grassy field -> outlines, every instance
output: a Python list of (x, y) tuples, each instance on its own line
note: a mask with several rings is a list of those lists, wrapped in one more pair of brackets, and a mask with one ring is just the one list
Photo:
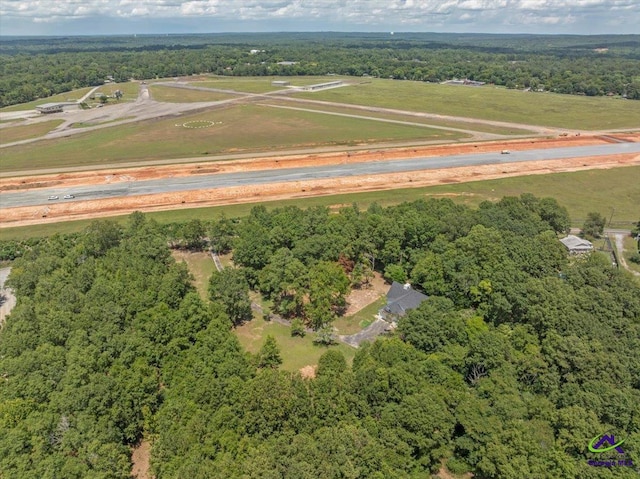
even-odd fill
[[(140, 85), (136, 82), (128, 82), (124, 83), (110, 83), (102, 85), (95, 93), (95, 99), (98, 100), (102, 93), (103, 94), (110, 96), (114, 94), (116, 90), (120, 90), (123, 94), (123, 95), (120, 101), (135, 101), (138, 96)], [(115, 101), (114, 99), (109, 101)]]
[[(517, 196), (526, 192), (542, 197), (551, 196), (568, 208), (574, 226), (580, 227), (589, 211), (597, 211), (608, 217), (615, 207), (611, 227), (630, 228), (638, 221), (638, 199), (640, 195), (640, 165), (606, 170), (593, 170), (577, 172), (526, 176), (429, 187), (335, 195), (310, 198), (263, 202), (269, 208), (297, 205), (301, 207), (342, 205), (356, 202), (363, 208), (374, 202), (384, 206), (425, 198), (450, 198), (454, 201), (474, 207), (486, 200), (496, 201), (504, 196)], [(162, 223), (183, 222), (198, 218), (204, 220), (217, 218), (223, 213), (228, 217), (246, 216), (254, 204), (243, 204), (148, 213), (148, 216)], [(18, 239), (81, 231), (89, 224), (90, 220), (78, 221), (0, 229), (0, 239)], [(113, 218), (118, 221), (126, 222), (126, 215)]]
[(230, 94), (183, 89), (185, 88), (176, 88), (160, 84), (149, 85), (152, 100), (163, 102), (183, 103), (196, 102), (204, 102), (217, 101), (235, 98), (235, 96)]
[(640, 109), (637, 102), (605, 97), (585, 97), (544, 93), (533, 93), (486, 86), (482, 87), (471, 87), (422, 83), (421, 82), (372, 79), (370, 81), (356, 85), (310, 93), (298, 93), (303, 98), (376, 106), (492, 120), (559, 127), (591, 130), (625, 128), (640, 128)]
[(270, 104), (278, 106), (293, 108), (301, 108), (313, 110), (320, 112), (332, 112), (344, 114), (366, 116), (368, 117), (410, 122), (450, 128), (454, 128), (486, 133), (490, 133), (504, 135), (530, 135), (534, 133), (529, 130), (501, 127), (487, 124), (437, 119), (422, 118), (409, 115), (364, 111), (359, 109), (346, 107), (336, 107), (324, 105), (305, 104), (303, 103), (298, 104), (287, 101), (279, 101), (265, 100)]
[(290, 328), (279, 323), (267, 322), (259, 318), (255, 318), (234, 330), (244, 349), (254, 354), (258, 352), (263, 344), (267, 335), (272, 335), (278, 344), (283, 362), (280, 369), (291, 371), (296, 371), (303, 367), (310, 365), (317, 365), (320, 356), (330, 349), (335, 349), (343, 353), (349, 364), (353, 361), (356, 350), (348, 345), (340, 344), (328, 347), (313, 344), (314, 333), (307, 334), (304, 338), (296, 337), (291, 337)]
[(6, 107), (0, 109), (0, 112), (22, 111), (34, 109), (37, 106), (45, 103), (54, 102), (58, 102), (75, 101), (81, 98), (93, 88), (91, 87), (87, 87), (44, 98), (30, 102)]
[(279, 90), (287, 89), (287, 87), (271, 85), (273, 81), (289, 81), (291, 86), (304, 86), (344, 79), (347, 77), (324, 76), (318, 77), (313, 76), (307, 77), (277, 77), (273, 76), (265, 77), (223, 77), (214, 77), (209, 80), (189, 82), (194, 86), (200, 86), (210, 88), (227, 89), (247, 93), (266, 93)]
[(194, 281), (193, 283), (203, 300), (208, 300), (208, 285), (209, 279), (215, 270), (215, 265), (210, 255), (205, 252), (186, 252), (173, 250), (172, 255), (177, 262), (185, 261), (189, 270), (194, 277)]
[(112, 120), (93, 122), (79, 122), (73, 123), (69, 126), (72, 128), (87, 128), (95, 126), (102, 125), (110, 123), (114, 123), (118, 121), (121, 121), (129, 119), (134, 117), (123, 117), (116, 120)]
[[(17, 171), (25, 169), (111, 164), (128, 161), (137, 161), (200, 156), (213, 154), (279, 150), (290, 148), (305, 148), (317, 146), (348, 145), (385, 141), (434, 140), (454, 140), (465, 135), (454, 132), (318, 114), (309, 112), (277, 109), (255, 105), (239, 105), (183, 117), (116, 126), (70, 137), (5, 148), (0, 151), (0, 171)], [(210, 128), (186, 129), (181, 125), (190, 121), (210, 121), (216, 124)]]
[(628, 267), (633, 271), (640, 273), (640, 264), (635, 263), (629, 260), (631, 256), (638, 252), (638, 248), (636, 240), (630, 236), (624, 237), (624, 257), (626, 261)]
[[(289, 327), (276, 323), (266, 322), (256, 314), (253, 320), (243, 325), (235, 330), (236, 334), (244, 348), (251, 353), (257, 353), (264, 342), (268, 334), (273, 335), (278, 343), (283, 360), (282, 369), (295, 371), (305, 366), (317, 364), (319, 357), (329, 348), (313, 345), (314, 334), (310, 334), (302, 338), (291, 338)], [(194, 285), (202, 297), (206, 301), (208, 296), (207, 291), (209, 278), (215, 269), (215, 265), (208, 253), (202, 252), (193, 253), (173, 250), (172, 255), (176, 261), (185, 261), (194, 278)], [(355, 355), (355, 350), (347, 345), (342, 344), (330, 347), (340, 350), (350, 363)]]
[(53, 120), (35, 123), (34, 124), (13, 126), (0, 129), (0, 144), (4, 144), (39, 137), (49, 132), (64, 122), (64, 120)]
[(375, 316), (378, 312), (386, 303), (386, 297), (383, 296), (351, 316), (338, 318), (333, 324), (336, 327), (340, 334), (345, 335), (355, 334), (371, 324), (375, 320)]
[(284, 89), (283, 87), (271, 85), (271, 79), (267, 78), (262, 78), (258, 79), (252, 78), (245, 78), (229, 79), (226, 78), (213, 80), (192, 82), (190, 84), (194, 86), (227, 90), (231, 90), (244, 93), (256, 93), (260, 94)]

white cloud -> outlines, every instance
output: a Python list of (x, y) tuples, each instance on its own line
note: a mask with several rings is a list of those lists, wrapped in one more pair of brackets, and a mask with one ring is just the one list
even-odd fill
[[(123, 18), (142, 21), (177, 20), (183, 19), (207, 21), (229, 22), (237, 25), (242, 22), (263, 23), (265, 31), (274, 22), (290, 21), (299, 26), (300, 31), (313, 29), (313, 25), (336, 26), (341, 30), (348, 30), (350, 26), (355, 30), (383, 30), (387, 29), (433, 31), (435, 25), (443, 25), (454, 31), (456, 25), (464, 24), (465, 28), (477, 31), (518, 31), (518, 26), (526, 27), (537, 24), (550, 26), (571, 23), (578, 26), (584, 25), (584, 33), (590, 33), (595, 20), (601, 20), (602, 25), (628, 25), (629, 33), (635, 33), (640, 22), (640, 0), (1, 0), (0, 15), (3, 25), (9, 25), (13, 19), (20, 19), (23, 24), (85, 18)], [(621, 33), (617, 28), (610, 33)]]

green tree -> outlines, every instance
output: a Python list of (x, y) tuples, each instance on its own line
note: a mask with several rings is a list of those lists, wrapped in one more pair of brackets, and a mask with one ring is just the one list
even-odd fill
[(323, 345), (328, 346), (336, 343), (335, 333), (334, 332), (333, 327), (327, 324), (322, 325), (324, 326), (319, 327), (317, 331), (316, 336), (313, 341), (314, 343)]
[(292, 321), (290, 331), (292, 337), (296, 336), (303, 337), (306, 335), (306, 332), (304, 324), (301, 319), (297, 318), (296, 318)]
[(232, 220), (226, 217), (223, 213), (219, 219), (215, 222), (214, 222), (209, 231), (209, 239), (211, 247), (215, 252), (222, 254), (226, 253), (231, 250), (236, 232), (235, 230), (235, 226)]
[(290, 317), (300, 315), (303, 307), (303, 297), (305, 292), (306, 268), (301, 261), (294, 257), (290, 250), (286, 248), (281, 248), (274, 253), (269, 262), (258, 275), (260, 291), (274, 302), (274, 310), (283, 316)]
[(262, 369), (267, 368), (276, 369), (282, 364), (282, 360), (279, 348), (275, 339), (272, 335), (268, 335), (257, 356), (257, 366)]
[(329, 324), (335, 317), (339, 309), (342, 309), (345, 305), (345, 296), (348, 291), (350, 282), (347, 276), (341, 267), (335, 263), (329, 262), (319, 262), (310, 268), (308, 277), (309, 285), (309, 302), (306, 306), (307, 315), (310, 319), (313, 328), (317, 330), (323, 326)]
[(417, 348), (428, 353), (438, 351), (450, 344), (466, 345), (467, 339), (465, 330), (466, 325), (459, 312), (457, 312), (452, 301), (447, 298), (439, 297), (431, 297), (416, 309), (410, 310), (406, 316), (399, 321), (398, 329), (402, 337)]
[(384, 270), (384, 278), (389, 282), (395, 282), (404, 283), (408, 280), (407, 274), (403, 266), (399, 264), (388, 264)]
[(595, 212), (591, 212), (587, 214), (587, 218), (583, 224), (581, 234), (588, 238), (600, 238), (603, 233), (606, 222), (606, 218), (599, 213)]
[(179, 234), (185, 248), (191, 250), (201, 250), (204, 245), (204, 238), (206, 231), (205, 227), (199, 219), (194, 219), (183, 225), (180, 229)]
[(122, 229), (118, 224), (110, 220), (103, 220), (99, 221), (94, 221), (89, 225), (85, 231), (84, 245), (88, 254), (92, 256), (103, 256), (109, 249), (118, 245), (122, 237)]
[(226, 268), (221, 271), (215, 271), (212, 275), (209, 281), (209, 300), (220, 303), (234, 325), (239, 325), (252, 318), (251, 303), (249, 296), (249, 286), (241, 269)]
[(567, 209), (559, 204), (554, 198), (550, 198), (542, 198), (538, 203), (536, 209), (541, 218), (549, 224), (556, 233), (569, 233), (571, 222)]

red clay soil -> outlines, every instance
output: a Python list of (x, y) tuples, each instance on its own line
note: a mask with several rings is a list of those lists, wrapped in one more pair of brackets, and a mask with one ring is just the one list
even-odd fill
[[(620, 155), (488, 165), (320, 180), (316, 180), (158, 194), (3, 209), (1, 227), (8, 227), (119, 215), (137, 211), (155, 211), (330, 195), (334, 194), (437, 185), (524, 175), (539, 174), (640, 165), (640, 155)], [(598, 137), (581, 136), (544, 140), (525, 140), (458, 145), (449, 145), (415, 149), (404, 149), (344, 154), (309, 155), (294, 157), (276, 157), (261, 159), (151, 167), (122, 170), (105, 170), (97, 172), (82, 172), (31, 178), (27, 177), (0, 180), (0, 190), (27, 189), (56, 185), (68, 187), (117, 181), (123, 182), (218, 172), (246, 171), (309, 166), (313, 165), (386, 160), (414, 156), (432, 156), (458, 153), (509, 150), (514, 151), (535, 148), (597, 144), (606, 141)], [(625, 135), (639, 142), (640, 135)]]
[[(514, 151), (533, 149), (593, 145), (611, 143), (610, 139), (599, 136), (575, 136), (550, 139), (534, 139), (439, 145), (423, 147), (389, 149), (385, 150), (364, 150), (355, 152), (278, 156), (245, 160), (214, 161), (210, 158), (194, 158), (194, 162), (171, 165), (150, 165), (146, 166), (142, 163), (137, 167), (130, 168), (114, 167), (79, 172), (0, 178), (0, 191), (18, 190), (61, 186), (70, 187), (74, 186), (117, 182), (138, 181), (171, 177), (181, 177), (199, 174), (223, 173), (327, 165), (348, 162), (364, 162), (411, 158), (501, 151), (507, 149)], [(640, 141), (640, 134), (626, 135), (623, 141)]]

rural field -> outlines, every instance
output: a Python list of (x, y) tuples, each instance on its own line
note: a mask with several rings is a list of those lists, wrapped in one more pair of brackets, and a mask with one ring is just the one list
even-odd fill
[[(348, 146), (397, 141), (452, 141), (467, 136), (461, 133), (416, 126), (410, 126), (367, 120), (324, 115), (311, 112), (270, 108), (257, 105), (239, 105), (176, 118), (147, 121), (111, 127), (66, 138), (47, 140), (4, 148), (0, 152), (0, 171), (16, 171), (28, 169), (114, 164), (129, 161), (145, 161), (174, 158), (182, 158), (230, 153), (267, 151), (324, 146)], [(209, 128), (189, 128), (189, 122), (209, 122)]]
[(195, 90), (191, 90), (180, 88), (175, 88), (158, 83), (149, 85), (149, 90), (153, 100), (161, 102), (183, 103), (192, 102), (205, 102), (225, 100), (237, 97), (233, 95), (219, 92), (211, 92)]
[(441, 119), (432, 117), (428, 118), (406, 114), (386, 112), (365, 111), (346, 105), (339, 107), (328, 105), (320, 105), (315, 103), (295, 105), (290, 101), (283, 101), (275, 98), (271, 100), (265, 102), (278, 107), (294, 109), (298, 108), (307, 110), (316, 111), (319, 113), (345, 115), (355, 115), (394, 121), (417, 123), (438, 127), (465, 130), (476, 133), (487, 133), (495, 135), (514, 136), (528, 136), (536, 134), (533, 131), (520, 128), (494, 125), (486, 123), (476, 123)]
[[(106, 84), (99, 90), (109, 94), (121, 88), (126, 99), (140, 98), (135, 102), (117, 102), (89, 112), (57, 114), (2, 128), (2, 143), (27, 140), (25, 144), (4, 146), (0, 151), (0, 171), (12, 175), (22, 170), (51, 170), (80, 167), (91, 170), (126, 164), (199, 160), (210, 161), (256, 154), (271, 155), (301, 151), (315, 153), (329, 149), (339, 152), (397, 146), (471, 142), (480, 152), (486, 144), (496, 152), (515, 143), (503, 143), (517, 136), (554, 138), (562, 131), (589, 127), (585, 119), (597, 117), (603, 128), (631, 128), (640, 126), (640, 113), (630, 101), (530, 93), (490, 87), (471, 87), (371, 79), (351, 78), (348, 86), (310, 93), (297, 92), (287, 97), (256, 97), (171, 87), (161, 81), (150, 83), (151, 98), (138, 97), (140, 83)], [(530, 192), (538, 196), (553, 196), (569, 209), (575, 226), (579, 225), (589, 211), (600, 211), (608, 217), (613, 210), (612, 224), (624, 226), (635, 220), (635, 200), (640, 194), (635, 176), (624, 172), (637, 171), (637, 167), (539, 176), (535, 175), (467, 183), (474, 175), (441, 181), (447, 185), (410, 188), (408, 183), (389, 181), (385, 188), (397, 188), (389, 191), (352, 192), (340, 195), (340, 187), (313, 187), (319, 197), (287, 200), (286, 196), (275, 196), (268, 204), (336, 205), (357, 202), (365, 206), (375, 201), (384, 204), (427, 197), (446, 197), (474, 206), (485, 200), (496, 200), (503, 196)], [(273, 77), (232, 78), (200, 76), (182, 84), (199, 87), (225, 89), (251, 93), (273, 91)], [(247, 204), (151, 213), (161, 221), (215, 215), (222, 211), (235, 216), (249, 210), (250, 199)], [(63, 119), (74, 135), (34, 141), (60, 125)], [(331, 77), (286, 78), (295, 86), (308, 85), (338, 79)], [(562, 141), (581, 142), (606, 141), (586, 134), (578, 139), (572, 130)], [(204, 101), (232, 100), (222, 105), (189, 104)], [(60, 231), (78, 227), (82, 222), (57, 225)], [(374, 161), (387, 156), (381, 153), (360, 161)], [(86, 114), (92, 121), (74, 121)], [(22, 228), (15, 228), (11, 234), (21, 235)], [(632, 134), (622, 141), (638, 141)], [(69, 93), (79, 96), (85, 89)], [(165, 204), (171, 207), (188, 201)], [(115, 214), (107, 209), (101, 215)]]
[(376, 79), (370, 79), (352, 87), (345, 87), (311, 93), (307, 92), (296, 94), (303, 98), (407, 110), (500, 121), (549, 126), (571, 129), (596, 130), (609, 130), (619, 128), (640, 128), (640, 110), (636, 102), (604, 97), (591, 98), (547, 93), (533, 93), (488, 86), (478, 87), (433, 84), (417, 82)]
[(4, 126), (0, 128), (0, 144), (4, 144), (42, 136), (63, 123), (63, 120), (57, 120), (38, 122), (38, 123), (10, 126)]
[(300, 87), (340, 80), (348, 81), (353, 80), (348, 77), (326, 76), (279, 77), (273, 76), (267, 77), (239, 77), (235, 78), (225, 77), (220, 77), (206, 78), (201, 80), (189, 82), (190, 85), (210, 88), (225, 89), (248, 93), (257, 93), (259, 94), (288, 89), (288, 86), (272, 85), (272, 81), (289, 81), (291, 87)]
[(101, 86), (94, 92), (95, 96), (95, 100), (99, 98), (102, 93), (108, 96), (112, 96), (118, 90), (122, 91), (123, 97), (118, 101), (134, 101), (137, 99), (139, 90), (139, 84), (136, 82), (127, 82), (123, 83), (108, 83)]

